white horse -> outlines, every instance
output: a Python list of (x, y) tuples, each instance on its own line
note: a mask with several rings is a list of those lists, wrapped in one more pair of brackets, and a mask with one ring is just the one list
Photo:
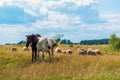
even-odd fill
[[(52, 55), (52, 59), (54, 56), (53, 49), (54, 51), (54, 49), (57, 45), (56, 41), (52, 39), (48, 38), (47, 39), (50, 46), (50, 48)], [(36, 35), (38, 39), (38, 40), (42, 37), (38, 34), (36, 34)]]
[[(51, 56), (53, 59), (54, 54), (53, 56), (53, 49), (55, 45), (56, 47), (56, 42), (54, 40), (45, 38), (43, 37), (39, 37), (38, 40), (39, 38), (37, 45), (36, 44), (37, 48), (37, 52), (38, 58), (39, 60), (39, 52), (42, 51), (42, 56), (44, 61), (44, 52), (50, 53), (49, 54), (50, 60), (51, 62)], [(50, 50), (50, 48), (52, 52), (52, 56)]]

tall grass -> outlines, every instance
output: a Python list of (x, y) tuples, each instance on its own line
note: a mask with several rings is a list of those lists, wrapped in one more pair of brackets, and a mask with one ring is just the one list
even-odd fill
[[(74, 47), (70, 47), (67, 45), (59, 45), (62, 49), (66, 49), (70, 48), (73, 50), (73, 54), (69, 55), (63, 54), (55, 54), (54, 62), (53, 60), (50, 64), (48, 54), (45, 54), (45, 60), (43, 63), (41, 57), (40, 58), (40, 62), (38, 63), (32, 63), (31, 60), (31, 51), (23, 51), (22, 48), (24, 46), (18, 45), (8, 45), (10, 46), (3, 45), (5, 46), (0, 46), (0, 80), (120, 80), (120, 52), (111, 52), (107, 47), (107, 45), (94, 45), (90, 46), (80, 45), (74, 45)], [(101, 50), (103, 54), (102, 56), (86, 56), (78, 55), (76, 50), (78, 47), (86, 49), (90, 47), (94, 49), (97, 48)], [(16, 46), (18, 50), (15, 52), (10, 51), (10, 49), (12, 46)]]

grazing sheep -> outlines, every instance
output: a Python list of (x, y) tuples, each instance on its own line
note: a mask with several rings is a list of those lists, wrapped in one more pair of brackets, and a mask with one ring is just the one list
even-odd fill
[(95, 51), (93, 49), (89, 48), (88, 49), (87, 54), (90, 55), (96, 55)]
[(102, 55), (101, 51), (98, 49), (96, 49), (94, 50), (97, 55)]
[(17, 51), (17, 48), (16, 47), (12, 47), (11, 50), (12, 51)]
[(21, 48), (25, 51), (30, 51), (30, 49), (26, 47)]
[(87, 51), (83, 49), (79, 48), (78, 47), (77, 51), (79, 55), (87, 55)]
[(62, 53), (66, 53), (66, 50), (62, 50)]
[(58, 46), (55, 50), (55, 53), (61, 53), (62, 51)]
[(89, 56), (90, 55), (102, 55), (101, 51), (98, 49), (92, 50), (94, 49), (89, 48), (87, 52)]
[(73, 53), (71, 49), (67, 49), (66, 52), (66, 54), (72, 54)]

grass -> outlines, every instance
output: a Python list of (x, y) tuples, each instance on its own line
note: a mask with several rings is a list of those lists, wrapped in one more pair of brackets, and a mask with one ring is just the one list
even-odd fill
[[(60, 48), (65, 49), (71, 48), (73, 50), (73, 54), (69, 55), (65, 54), (55, 54), (55, 56), (54, 61), (50, 63), (48, 54), (45, 54), (45, 62), (42, 62), (41, 56), (40, 58), (40, 62), (38, 63), (32, 63), (31, 60), (31, 51), (23, 51), (22, 48), (25, 45), (2, 45), (4, 46), (0, 46), (0, 80), (120, 80), (120, 51), (115, 51), (115, 52), (108, 49), (107, 45), (74, 45), (74, 47), (70, 47), (67, 45), (59, 45)], [(86, 56), (78, 55), (76, 50), (77, 50), (78, 47), (86, 49), (90, 47), (94, 49), (97, 48), (101, 50), (103, 54), (102, 56)], [(16, 46), (18, 50), (15, 52), (10, 51), (10, 48), (14, 46)]]

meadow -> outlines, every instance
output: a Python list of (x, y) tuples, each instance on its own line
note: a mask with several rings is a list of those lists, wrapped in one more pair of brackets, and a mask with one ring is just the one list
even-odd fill
[[(55, 53), (54, 61), (50, 62), (49, 63), (49, 58), (48, 54), (45, 54), (45, 61), (43, 62), (40, 55), (40, 62), (38, 63), (32, 63), (31, 60), (31, 51), (23, 51), (22, 48), (25, 45), (0, 45), (0, 80), (120, 80), (120, 51), (111, 51), (108, 47), (107, 45), (78, 45), (78, 44), (71, 47), (68, 46), (70, 45), (57, 45), (61, 48), (64, 49), (68, 49), (68, 48), (72, 49), (73, 53), (73, 54), (68, 55), (63, 53), (59, 54)], [(87, 56), (79, 55), (77, 53), (77, 49), (78, 47), (82, 48), (86, 50), (89, 48), (91, 48), (96, 49), (96, 48), (101, 50), (103, 55), (101, 56), (91, 56), (85, 55)], [(16, 52), (10, 51), (10, 48), (14, 46), (15, 48), (16, 46), (18, 50)]]

